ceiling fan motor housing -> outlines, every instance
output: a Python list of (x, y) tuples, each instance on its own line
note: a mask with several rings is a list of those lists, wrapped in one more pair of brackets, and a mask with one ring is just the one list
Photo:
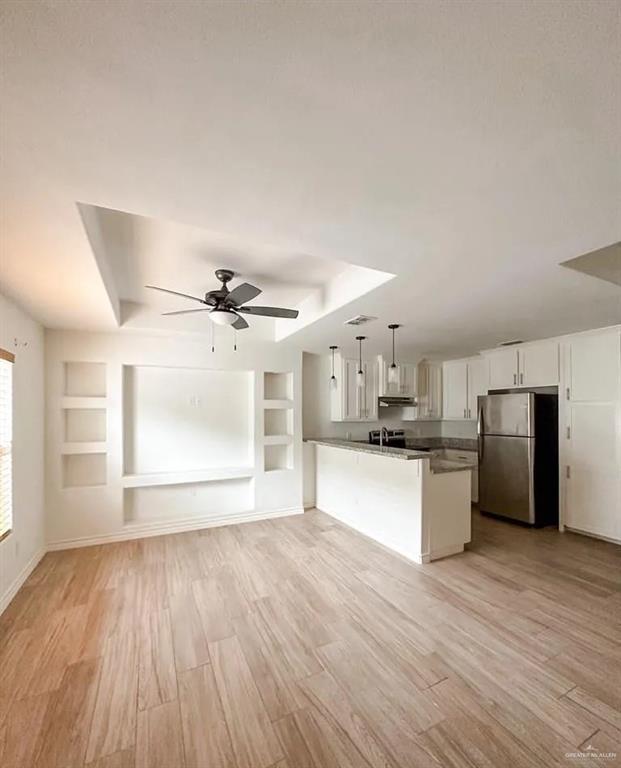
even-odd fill
[(222, 282), (224, 285), (234, 278), (234, 271), (227, 269), (218, 269), (214, 271), (218, 280)]

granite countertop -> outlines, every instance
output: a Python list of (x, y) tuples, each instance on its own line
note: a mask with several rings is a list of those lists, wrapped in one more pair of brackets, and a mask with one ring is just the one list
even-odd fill
[(478, 442), (476, 438), (432, 437), (406, 437), (406, 447), (416, 450), (453, 449), (457, 450), (478, 451)]
[(350, 441), (338, 438), (307, 438), (305, 442), (313, 443), (346, 449), (363, 453), (385, 455), (404, 460), (431, 459), (429, 452), (410, 449), (375, 445), (364, 442)]
[(462, 462), (434, 458), (428, 451), (375, 445), (364, 442), (349, 441), (338, 438), (308, 438), (303, 441), (330, 447), (336, 447), (357, 452), (387, 456), (402, 460), (419, 460), (426, 459), (430, 460), (430, 469), (433, 474), (470, 470), (471, 466)]

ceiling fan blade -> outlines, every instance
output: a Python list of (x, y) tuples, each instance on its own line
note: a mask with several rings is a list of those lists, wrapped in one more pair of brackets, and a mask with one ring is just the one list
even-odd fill
[(247, 302), (259, 295), (262, 291), (258, 288), (248, 283), (242, 283), (235, 287), (226, 297), (226, 302), (238, 306)]
[(241, 330), (245, 329), (249, 327), (249, 325), (243, 317), (239, 316), (237, 320), (232, 324), (232, 327), (237, 330)]
[(198, 312), (209, 311), (211, 307), (206, 307), (200, 308), (195, 309), (185, 310), (174, 311), (162, 313), (162, 316), (177, 315), (192, 313)]
[(145, 288), (153, 289), (156, 290), (174, 295), (183, 297), (198, 301), (205, 304), (204, 300), (198, 297), (193, 296), (183, 293), (151, 285), (146, 285)]
[(240, 307), (236, 311), (255, 315), (272, 317), (294, 319), (298, 317), (300, 311), (290, 309), (274, 307), (252, 306)]

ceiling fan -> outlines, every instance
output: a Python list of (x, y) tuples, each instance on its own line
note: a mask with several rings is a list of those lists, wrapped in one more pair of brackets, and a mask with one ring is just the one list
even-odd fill
[(227, 269), (217, 269), (214, 274), (222, 284), (221, 288), (207, 292), (203, 298), (198, 297), (160, 287), (149, 285), (145, 287), (200, 302), (204, 306), (200, 308), (167, 312), (162, 315), (174, 315), (208, 311), (210, 317), (217, 325), (230, 325), (238, 331), (249, 327), (247, 322), (239, 313), (261, 316), (294, 319), (298, 317), (298, 310), (274, 307), (258, 306), (241, 306), (259, 295), (262, 290), (248, 283), (242, 283), (229, 291), (227, 284), (234, 278), (234, 271)]

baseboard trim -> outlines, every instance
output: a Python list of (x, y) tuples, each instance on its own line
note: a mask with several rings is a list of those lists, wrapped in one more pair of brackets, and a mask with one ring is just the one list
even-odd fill
[(127, 525), (121, 531), (92, 537), (83, 537), (49, 542), (47, 546), (48, 551), (53, 551), (77, 548), (177, 533), (199, 530), (214, 527), (258, 521), (303, 514), (303, 507), (293, 507), (274, 510), (245, 512), (232, 515), (225, 515), (170, 521)]
[(586, 536), (587, 537), (607, 542), (613, 544), (617, 545), (621, 545), (621, 540), (616, 539), (587, 531), (571, 527), (565, 525), (563, 530), (573, 533)]
[(45, 547), (37, 551), (27, 563), (22, 570), (5, 591), (0, 598), (0, 614), (2, 614), (40, 561), (47, 551)]

